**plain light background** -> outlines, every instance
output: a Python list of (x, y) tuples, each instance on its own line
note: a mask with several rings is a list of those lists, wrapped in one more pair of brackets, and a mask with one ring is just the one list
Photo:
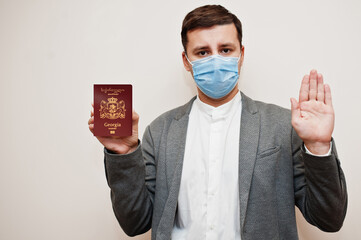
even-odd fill
[[(189, 73), (184, 70), (181, 58), (182, 47), (180, 37), (181, 24), (185, 15), (194, 8), (215, 1), (167, 0), (154, 1), (48, 0), (0, 0), (0, 147), (0, 239), (9, 240), (65, 240), (131, 239), (150, 240), (150, 233), (130, 239), (122, 232), (113, 214), (103, 166), (103, 148), (88, 130), (87, 122), (90, 114), (94, 83), (131, 83), (134, 87), (134, 106), (140, 117), (140, 131), (141, 135), (148, 124), (161, 113), (185, 103), (196, 93), (193, 81)], [(361, 212), (360, 171), (359, 146), (361, 110), (360, 78), (361, 70), (361, 2), (357, 0), (274, 0), (242, 1), (217, 1), (240, 18), (244, 28), (245, 59), (240, 78), (240, 89), (247, 95), (255, 99), (273, 103), (289, 108), (289, 97), (297, 97), (302, 76), (315, 68), (324, 74), (325, 81), (331, 85), (336, 115), (334, 135), (348, 185), (349, 199), (348, 213), (342, 231), (332, 234), (322, 232), (306, 223), (301, 214), (297, 216), (300, 240), (361, 239), (359, 220)]]

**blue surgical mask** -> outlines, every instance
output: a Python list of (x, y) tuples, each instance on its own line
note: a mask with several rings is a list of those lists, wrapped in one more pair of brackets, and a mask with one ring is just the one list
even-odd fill
[(194, 79), (198, 87), (203, 93), (209, 97), (214, 99), (218, 99), (223, 97), (230, 93), (236, 85), (239, 77), (238, 72), (238, 64), (240, 57), (225, 57), (218, 55), (211, 55), (211, 56), (190, 62), (187, 56), (186, 57), (188, 61), (192, 66), (193, 74)]

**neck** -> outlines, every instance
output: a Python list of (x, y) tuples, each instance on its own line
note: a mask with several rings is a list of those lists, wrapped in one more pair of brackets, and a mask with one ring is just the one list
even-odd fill
[(209, 97), (202, 92), (199, 88), (197, 88), (198, 92), (199, 99), (203, 102), (211, 106), (216, 107), (220, 106), (232, 100), (236, 94), (239, 94), (238, 85), (238, 83), (230, 93), (223, 97), (218, 99), (214, 99)]

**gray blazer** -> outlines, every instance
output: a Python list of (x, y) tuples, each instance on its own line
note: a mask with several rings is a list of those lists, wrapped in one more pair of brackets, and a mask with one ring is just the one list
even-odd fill
[[(336, 151), (335, 143), (332, 142), (332, 155), (327, 157), (315, 157), (305, 153), (302, 142), (291, 126), (291, 116), (290, 111), (277, 106), (255, 101), (242, 94), (242, 110), (239, 146), (239, 193), (241, 234), (242, 240), (283, 239), (289, 240), (298, 239), (295, 215), (295, 205), (299, 208), (308, 222), (325, 231), (337, 231), (341, 228), (346, 213), (347, 203), (347, 196), (345, 180)], [(156, 119), (146, 128), (142, 143), (135, 152), (127, 155), (120, 155), (114, 154), (105, 149), (105, 165), (108, 184), (111, 189), (111, 196), (114, 212), (123, 230), (130, 236), (141, 234), (152, 228), (152, 240), (170, 240), (177, 209), (177, 202), (182, 172), (182, 168), (189, 115), (194, 98), (185, 105), (164, 113)]]

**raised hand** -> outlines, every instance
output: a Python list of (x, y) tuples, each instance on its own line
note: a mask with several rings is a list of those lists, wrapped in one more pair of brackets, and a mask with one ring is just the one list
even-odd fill
[(311, 153), (320, 155), (328, 152), (330, 147), (330, 143), (334, 126), (334, 112), (332, 102), (330, 87), (326, 84), (323, 83), (323, 76), (315, 70), (311, 70), (310, 75), (305, 75), (302, 81), (299, 96), (299, 103), (296, 99), (292, 98), (291, 99), (292, 125)]
[[(127, 154), (132, 152), (135, 151), (138, 145), (138, 127), (139, 115), (134, 111), (133, 110), (132, 117), (132, 136), (122, 137), (114, 137), (112, 136), (108, 137), (104, 137), (96, 136), (100, 143), (106, 148), (118, 154)], [(92, 103), (92, 107), (91, 116), (88, 122), (89, 129), (93, 134), (94, 128), (94, 112), (93, 110), (94, 106)]]

